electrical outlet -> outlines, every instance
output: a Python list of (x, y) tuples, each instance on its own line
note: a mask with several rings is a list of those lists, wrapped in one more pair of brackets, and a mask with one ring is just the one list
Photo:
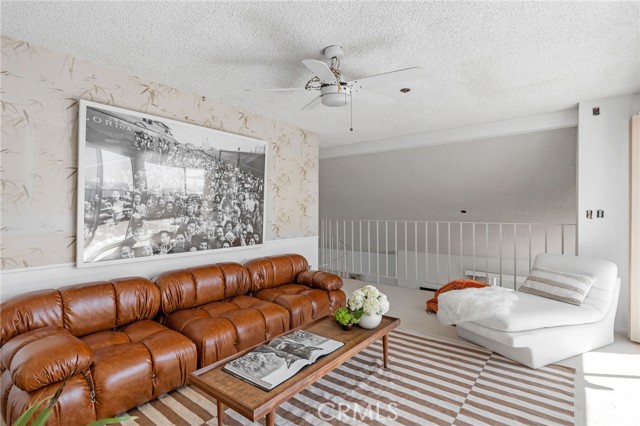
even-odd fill
[(597, 210), (596, 214), (597, 216), (597, 218), (604, 218), (604, 210)]
[(589, 219), (593, 219), (593, 211), (591, 210), (587, 210), (586, 213), (586, 218)]

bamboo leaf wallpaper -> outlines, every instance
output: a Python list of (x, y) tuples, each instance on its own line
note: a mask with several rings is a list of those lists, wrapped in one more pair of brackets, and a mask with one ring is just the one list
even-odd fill
[(295, 127), (217, 103), (204, 96), (192, 94), (44, 48), (3, 36), (1, 42), (2, 136), (0, 177), (1, 183), (1, 267), (5, 269), (52, 265), (75, 262), (78, 121), (78, 99), (84, 99), (265, 140), (269, 146), (267, 164), (266, 240), (303, 237), (317, 235), (318, 213), (318, 140), (316, 135)]

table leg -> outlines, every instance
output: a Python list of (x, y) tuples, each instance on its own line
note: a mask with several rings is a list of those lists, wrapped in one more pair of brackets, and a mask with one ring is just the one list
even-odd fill
[(218, 426), (224, 426), (224, 421), (223, 423), (224, 417), (224, 406), (218, 399), (217, 404)]
[(388, 370), (388, 334), (383, 336), (382, 341), (383, 339), (383, 360), (384, 368)]
[(275, 410), (268, 413), (267, 412), (266, 419), (266, 426), (275, 426)]

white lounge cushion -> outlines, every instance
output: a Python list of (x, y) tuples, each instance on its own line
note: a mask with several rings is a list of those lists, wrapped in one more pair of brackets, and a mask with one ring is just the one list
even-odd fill
[(576, 306), (522, 292), (513, 292), (517, 296), (508, 312), (500, 312), (488, 318), (473, 321), (478, 324), (495, 330), (513, 332), (518, 331), (533, 330), (541, 328), (580, 324), (597, 322), (603, 318), (606, 313), (589, 305)]

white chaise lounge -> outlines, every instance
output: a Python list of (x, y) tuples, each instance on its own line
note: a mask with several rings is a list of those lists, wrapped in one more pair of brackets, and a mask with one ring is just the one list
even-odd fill
[(518, 291), (516, 300), (509, 313), (504, 315), (497, 315), (472, 322), (464, 322), (457, 324), (457, 332), (460, 337), (482, 346), (534, 369), (573, 356), (610, 344), (614, 339), (614, 322), (618, 300), (620, 284), (615, 263), (603, 260), (583, 257), (549, 254), (541, 254), (536, 257), (533, 266), (555, 271), (596, 277), (596, 281), (588, 292), (582, 306), (577, 306)]

